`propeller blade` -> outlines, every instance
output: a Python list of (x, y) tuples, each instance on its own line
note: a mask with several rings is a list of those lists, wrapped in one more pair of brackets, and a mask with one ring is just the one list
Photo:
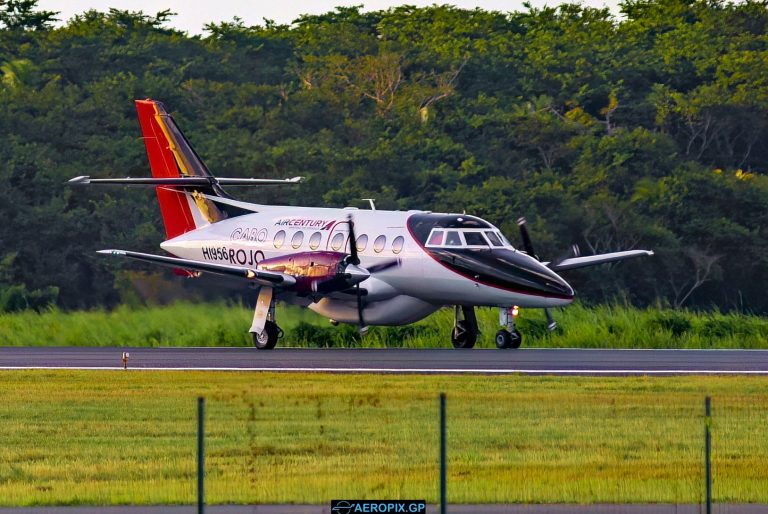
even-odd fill
[(555, 330), (557, 327), (557, 323), (553, 318), (549, 309), (545, 307), (544, 311), (546, 316), (547, 322), (547, 328), (550, 332)]
[(349, 241), (350, 250), (350, 254), (348, 262), (355, 265), (359, 265), (360, 261), (358, 256), (358, 252), (356, 244), (356, 239), (354, 229), (354, 222), (350, 213), (348, 216), (350, 243)]
[(577, 244), (573, 244), (569, 249), (551, 262), (547, 266), (551, 268), (556, 266), (567, 259), (580, 256), (580, 249)]
[(371, 274), (381, 272), (394, 267), (400, 267), (402, 263), (400, 259), (392, 260), (373, 265), (367, 268), (367, 271), (371, 273)]
[(359, 331), (361, 335), (367, 334), (368, 328), (365, 323), (364, 316), (364, 309), (363, 305), (362, 296), (359, 283), (355, 285), (357, 300), (357, 305), (359, 321)]
[(525, 251), (528, 255), (536, 259), (536, 260), (540, 260), (536, 254), (526, 227), (527, 222), (525, 218), (521, 216), (517, 221), (521, 235), (522, 240)]

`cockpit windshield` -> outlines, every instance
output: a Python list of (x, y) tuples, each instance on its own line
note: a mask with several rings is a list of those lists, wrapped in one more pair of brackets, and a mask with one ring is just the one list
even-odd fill
[(449, 229), (435, 228), (431, 232), (427, 240), (426, 247), (470, 247), (477, 248), (482, 247), (486, 248), (491, 247), (509, 247), (513, 246), (509, 242), (498, 230), (466, 229)]
[(504, 244), (496, 233), (492, 231), (485, 231), (486, 236), (493, 246), (497, 246), (499, 247), (504, 246)]

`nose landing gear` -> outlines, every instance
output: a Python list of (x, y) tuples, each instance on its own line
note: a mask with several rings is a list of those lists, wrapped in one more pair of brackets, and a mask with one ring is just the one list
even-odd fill
[(473, 348), (476, 342), (479, 331), (477, 321), (473, 307), (461, 306), (455, 306), (455, 320), (451, 338), (454, 348)]
[(496, 333), (495, 342), (498, 349), (516, 349), (520, 347), (522, 342), (522, 336), (519, 331), (515, 328), (515, 319), (519, 309), (515, 306), (508, 308), (499, 308), (499, 324), (507, 328), (503, 328)]

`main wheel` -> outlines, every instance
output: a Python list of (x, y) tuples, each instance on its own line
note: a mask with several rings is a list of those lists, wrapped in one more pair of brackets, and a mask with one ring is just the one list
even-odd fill
[(464, 320), (460, 320), (453, 329), (451, 338), (454, 348), (468, 349), (474, 347), (477, 339), (477, 332), (470, 329), (470, 325)]
[(257, 349), (264, 350), (274, 349), (279, 336), (280, 330), (276, 323), (272, 321), (266, 320), (264, 329), (260, 334), (254, 333), (252, 335), (254, 345)]

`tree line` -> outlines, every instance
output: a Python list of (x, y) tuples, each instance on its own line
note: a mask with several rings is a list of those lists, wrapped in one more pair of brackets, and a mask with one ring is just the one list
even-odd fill
[(164, 233), (152, 191), (132, 189), (71, 190), (63, 184), (73, 176), (145, 176), (149, 171), (132, 100), (147, 97), (163, 100), (215, 175), (250, 177), (307, 177), (301, 187), (232, 192), (246, 200), (302, 205), (366, 207), (359, 199), (375, 197), (378, 208), (469, 212), (498, 224), (513, 242), (519, 241), (515, 219), (526, 216), (538, 253), (552, 260), (577, 243), (584, 254), (635, 248), (655, 249), (655, 257), (571, 275), (580, 295), (593, 303), (622, 298), (636, 304), (768, 312), (768, 181), (765, 175), (768, 158), (768, 12), (766, 0), (731, 3), (718, 0), (622, 0), (619, 13), (573, 4), (504, 13), (444, 5), (421, 8), (405, 6), (367, 13), (360, 7), (342, 7), (321, 15), (304, 15), (287, 26), (269, 20), (248, 27), (239, 19), (206, 26), (204, 36), (192, 36), (169, 27), (172, 12), (150, 14), (111, 9), (107, 12), (87, 11), (54, 28), (56, 13), (37, 9), (36, 0), (0, 0), (0, 274), (0, 308), (8, 310), (56, 304), (67, 309), (115, 305), (129, 296), (135, 267), (95, 258), (95, 249), (120, 247), (156, 252)]

